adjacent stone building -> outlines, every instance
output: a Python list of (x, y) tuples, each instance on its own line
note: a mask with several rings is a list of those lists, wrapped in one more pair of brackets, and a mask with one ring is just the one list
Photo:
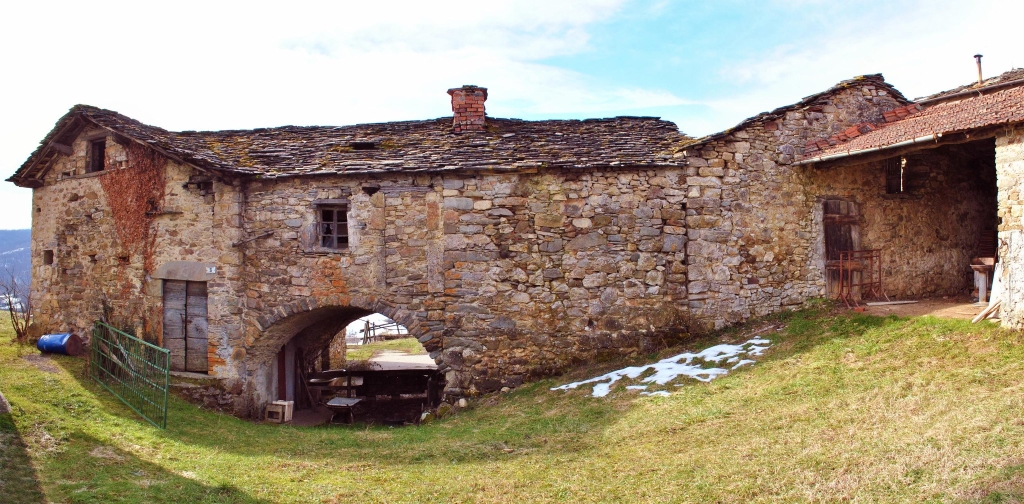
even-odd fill
[[(754, 117), (727, 131), (698, 140), (682, 135), (673, 123), (644, 117), (565, 121), (525, 121), (485, 116), (486, 89), (470, 86), (449, 90), (455, 118), (337, 127), (284, 127), (241, 131), (169, 132), (103, 109), (79, 105), (67, 113), (10, 181), (33, 190), (33, 289), (36, 323), (46, 332), (73, 330), (87, 336), (93, 320), (105, 318), (172, 350), (174, 368), (218, 378), (237, 414), (251, 414), (267, 401), (294, 393), (294, 376), (350, 320), (378, 312), (408, 327), (446, 372), (448, 396), (475, 395), (518, 384), (603, 356), (651, 352), (676, 341), (697, 325), (719, 327), (801, 304), (835, 290), (835, 255), (850, 249), (880, 249), (885, 293), (903, 297), (962, 293), (971, 287), (970, 261), (984, 249), (984, 237), (998, 228), (1002, 261), (1020, 261), (1020, 135), (1014, 125), (1024, 121), (1016, 73), (913, 103), (877, 75), (857, 77), (789, 106)], [(1018, 305), (1007, 300), (1004, 321), (1019, 326)], [(1005, 268), (1014, 293), (1018, 268)], [(927, 128), (942, 138), (920, 139)]]

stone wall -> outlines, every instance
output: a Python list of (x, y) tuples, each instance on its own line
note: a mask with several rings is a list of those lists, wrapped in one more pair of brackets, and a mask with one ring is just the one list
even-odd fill
[[(226, 365), (232, 349), (227, 335), (241, 333), (237, 296), (240, 256), (230, 245), (238, 236), (238, 191), (230, 185), (211, 181), (202, 187), (187, 184), (200, 174), (193, 169), (165, 159), (129, 142), (120, 143), (111, 135), (107, 136), (104, 171), (86, 173), (89, 141), (105, 137), (102, 129), (85, 130), (72, 145), (72, 155), (60, 157), (46, 177), (45, 185), (33, 191), (33, 293), (35, 320), (42, 332), (74, 332), (89, 340), (93, 321), (104, 317), (115, 325), (129, 330), (159, 345), (162, 334), (162, 278), (177, 278), (183, 270), (200, 269), (209, 285), (210, 355), (211, 375), (220, 376), (231, 370)], [(52, 251), (53, 264), (44, 264), (46, 251)], [(205, 275), (205, 265), (217, 267), (217, 273)]]
[[(977, 255), (977, 247), (983, 229), (995, 230), (996, 221), (995, 172), (991, 141), (981, 141), (977, 150), (987, 154), (980, 157), (971, 149), (956, 145), (916, 152), (905, 156), (904, 193), (887, 195), (884, 161), (828, 167), (807, 167), (803, 171), (808, 199), (820, 207), (824, 198), (837, 198), (856, 203), (860, 214), (859, 232), (861, 249), (881, 249), (883, 288), (889, 297), (912, 298), (964, 294), (969, 293), (973, 282), (970, 260)], [(819, 241), (814, 255), (819, 258), (824, 246), (821, 229), (821, 208), (815, 211), (814, 233)]]
[[(249, 355), (263, 362), (300, 327), (331, 316), (351, 317), (378, 311), (409, 327), (448, 373), (448, 394), (462, 395), (490, 391), (562, 369), (600, 355), (651, 351), (666, 337), (677, 337), (685, 319), (685, 237), (683, 171), (676, 169), (580, 173), (565, 171), (530, 174), (468, 174), (437, 176), (341, 177), (252, 182), (247, 186), (245, 221), (249, 235), (272, 231), (274, 235), (246, 247), (246, 319), (251, 332)], [(337, 252), (316, 246), (316, 201), (348, 201), (350, 246)], [(266, 384), (266, 368), (248, 363), (252, 381)]]
[(1024, 269), (1018, 266), (1024, 262), (1024, 131), (1015, 128), (996, 136), (996, 165), (998, 185), (999, 247), (1000, 260), (1005, 265), (1017, 265), (1017, 267), (1004, 267), (1002, 279), (1006, 289), (1001, 314), (1004, 326), (1018, 330), (1024, 328)]
[[(794, 165), (805, 145), (866, 122), (883, 122), (883, 113), (904, 104), (876, 80), (855, 80), (800, 104), (746, 121), (738, 128), (685, 147), (686, 168), (550, 169), (412, 174), (332, 175), (223, 181), (168, 160), (144, 155), (112, 138), (107, 143), (107, 170), (84, 174), (90, 130), (73, 144), (73, 154), (58, 161), (43, 187), (35, 190), (34, 261), (38, 319), (48, 332), (71, 329), (85, 333), (106, 306), (111, 317), (139, 323), (137, 331), (155, 342), (161, 338), (162, 279), (202, 280), (209, 284), (209, 373), (223, 383), (224, 394), (192, 390), (242, 414), (275, 397), (274, 358), (287, 341), (322, 346), (349, 321), (376, 311), (398, 321), (420, 340), (446, 373), (448, 395), (461, 396), (493, 391), (605, 356), (649, 353), (683, 335), (695, 324), (718, 327), (799, 305), (826, 292), (821, 201), (834, 196), (857, 202), (862, 210), (862, 247), (880, 246), (913, 254), (887, 255), (887, 290), (894, 295), (938, 294), (962, 289), (967, 277), (941, 273), (950, 263), (959, 268), (970, 254), (974, 225), (942, 226), (951, 211), (959, 222), (983, 222), (987, 211), (977, 201), (994, 198), (992, 180), (982, 183), (965, 168), (957, 148), (909, 157), (915, 187), (907, 196), (888, 197), (877, 162), (827, 168)], [(1021, 229), (1016, 184), (1021, 145), (1016, 136), (998, 142), (1001, 233)], [(348, 245), (341, 249), (324, 248), (318, 238), (317, 214), (326, 205), (347, 208)], [(125, 173), (158, 174), (132, 186)], [(44, 265), (42, 250), (54, 250), (54, 265)], [(124, 169), (135, 156), (146, 170)]]
[(884, 122), (883, 112), (903, 105), (887, 87), (880, 87), (872, 81), (852, 82), (807, 103), (754, 118), (733, 130), (687, 148), (687, 204), (688, 306), (695, 316), (710, 320), (717, 327), (799, 305), (809, 298), (824, 295), (825, 283), (824, 263), (817, 245), (821, 231), (814, 218), (818, 195), (805, 189), (807, 182), (800, 168), (791, 165), (802, 153), (807, 141), (828, 138), (858, 124)]

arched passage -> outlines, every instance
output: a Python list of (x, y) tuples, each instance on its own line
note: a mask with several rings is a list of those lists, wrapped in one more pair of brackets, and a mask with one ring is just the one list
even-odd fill
[(260, 409), (269, 402), (281, 398), (282, 392), (287, 396), (295, 395), (294, 380), (280, 378), (294, 375), (293, 366), (295, 352), (307, 348), (323, 348), (349, 323), (361, 317), (375, 313), (379, 313), (404, 326), (412, 336), (423, 342), (425, 348), (434, 356), (440, 355), (430, 344), (436, 339), (421, 321), (418, 314), (395, 308), (379, 300), (336, 296), (317, 299), (309, 299), (276, 308), (271, 314), (262, 316), (256, 323), (261, 334), (248, 349), (246, 366), (252, 378), (253, 390), (253, 399)]

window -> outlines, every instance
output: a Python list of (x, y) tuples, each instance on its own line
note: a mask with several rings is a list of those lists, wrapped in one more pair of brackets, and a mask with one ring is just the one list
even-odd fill
[(885, 160), (884, 165), (886, 184), (886, 194), (901, 194), (906, 192), (905, 179), (906, 158), (902, 157), (895, 157)]
[(319, 216), (319, 244), (321, 247), (339, 249), (346, 248), (348, 244), (347, 204), (334, 204), (330, 205), (322, 205), (317, 207)]
[(52, 265), (54, 262), (54, 254), (53, 250), (43, 250), (43, 265)]
[(106, 142), (105, 138), (100, 139), (89, 142), (88, 163), (87, 172), (95, 172), (102, 171), (105, 166), (105, 154)]

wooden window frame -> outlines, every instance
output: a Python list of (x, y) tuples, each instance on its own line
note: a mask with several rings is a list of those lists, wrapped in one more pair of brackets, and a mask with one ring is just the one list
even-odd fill
[(335, 200), (319, 200), (313, 203), (316, 212), (317, 232), (317, 248), (331, 250), (346, 250), (349, 244), (348, 215), (350, 207), (348, 200), (337, 199)]

